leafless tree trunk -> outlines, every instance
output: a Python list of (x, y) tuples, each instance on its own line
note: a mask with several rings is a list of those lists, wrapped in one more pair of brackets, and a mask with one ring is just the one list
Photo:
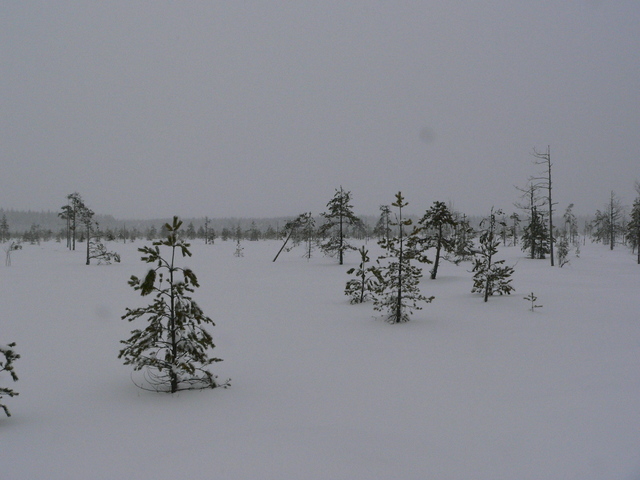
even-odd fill
[(538, 185), (545, 187), (547, 190), (547, 200), (549, 211), (548, 215), (549, 219), (549, 233), (548, 231), (549, 238), (550, 258), (551, 266), (554, 266), (554, 249), (553, 226), (553, 208), (554, 204), (552, 201), (552, 183), (551, 168), (552, 166), (550, 152), (550, 146), (548, 146), (546, 153), (542, 153), (535, 150), (534, 147), (533, 156), (537, 159), (533, 162), (537, 165), (542, 165), (546, 167), (545, 177), (533, 178), (542, 182)]

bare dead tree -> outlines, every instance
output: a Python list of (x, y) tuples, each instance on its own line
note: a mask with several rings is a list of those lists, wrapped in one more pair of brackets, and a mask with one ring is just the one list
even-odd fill
[(554, 266), (553, 231), (553, 208), (556, 204), (552, 202), (552, 181), (551, 168), (552, 166), (550, 152), (550, 146), (548, 146), (546, 153), (538, 152), (534, 147), (532, 155), (535, 157), (534, 164), (544, 166), (546, 170), (538, 177), (533, 177), (529, 180), (533, 182), (539, 187), (546, 189), (547, 193), (546, 198), (546, 203), (548, 206), (548, 217), (549, 227), (548, 232), (549, 238), (550, 258), (551, 266)]

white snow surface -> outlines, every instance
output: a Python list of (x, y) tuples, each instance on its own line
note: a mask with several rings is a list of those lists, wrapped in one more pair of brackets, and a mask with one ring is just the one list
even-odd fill
[[(487, 303), (471, 292), (470, 264), (441, 264), (437, 280), (429, 280), (426, 266), (421, 291), (436, 298), (406, 324), (388, 325), (368, 304), (351, 305), (343, 292), (349, 267), (357, 265), (358, 252), (349, 253), (345, 266), (319, 254), (307, 262), (300, 247), (272, 262), (280, 242), (243, 242), (244, 257), (234, 257), (235, 242), (192, 243), (193, 256), (181, 264), (192, 267), (201, 282), (193, 297), (217, 325), (210, 330), (217, 346), (211, 354), (225, 360), (211, 366), (220, 379), (232, 378), (231, 388), (163, 394), (139, 390), (131, 381), (131, 368), (116, 357), (134, 325), (120, 319), (126, 308), (149, 303), (126, 284), (131, 274), (142, 276), (148, 268), (135, 249), (149, 243), (140, 240), (133, 244), (111, 243), (106, 247), (123, 255), (121, 264), (85, 266), (82, 245), (73, 253), (57, 242), (27, 246), (14, 254), (11, 267), (0, 266), (2, 317), (0, 343), (16, 342), (18, 383), (0, 375), (0, 385), (13, 387), (20, 396), (2, 399), (14, 416), (0, 416), (0, 477), (4, 480), (217, 478), (222, 479), (485, 479), (490, 480), (563, 479), (640, 479), (640, 267), (627, 249), (588, 244), (565, 268), (550, 267), (548, 260), (529, 260), (518, 247), (501, 248), (501, 255), (515, 268), (513, 296), (491, 297)], [(524, 297), (533, 291), (543, 307), (531, 312)], [(373, 240), (367, 244), (373, 259), (378, 248)]]

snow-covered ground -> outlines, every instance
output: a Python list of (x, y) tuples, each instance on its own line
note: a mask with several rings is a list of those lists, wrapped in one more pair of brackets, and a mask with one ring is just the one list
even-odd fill
[[(422, 279), (422, 292), (437, 297), (406, 324), (390, 325), (374, 315), (371, 304), (350, 305), (343, 293), (347, 268), (357, 264), (358, 253), (350, 253), (345, 266), (319, 254), (307, 262), (299, 249), (283, 254), (273, 263), (279, 242), (243, 242), (245, 257), (235, 258), (233, 241), (206, 246), (196, 241), (185, 264), (193, 268), (202, 285), (193, 296), (217, 325), (212, 331), (217, 347), (212, 353), (225, 360), (212, 366), (221, 379), (232, 377), (232, 388), (169, 395), (141, 391), (130, 380), (131, 369), (116, 357), (133, 326), (120, 319), (126, 308), (147, 303), (126, 284), (130, 274), (142, 275), (147, 269), (136, 249), (148, 242), (108, 245), (122, 254), (122, 263), (109, 266), (84, 266), (83, 248), (71, 253), (60, 244), (26, 245), (14, 254), (12, 267), (0, 266), (0, 343), (17, 342), (17, 384), (3, 374), (0, 384), (13, 386), (21, 395), (3, 400), (12, 411), (12, 418), (0, 417), (0, 476), (3, 480), (172, 479), (485, 479), (489, 480), (562, 479), (640, 479), (640, 268), (626, 249), (587, 244), (569, 266), (550, 268), (548, 261), (528, 260), (517, 247), (500, 250), (515, 269), (513, 296), (490, 298), (488, 304), (471, 292), (470, 265), (442, 264), (437, 280)], [(533, 291), (543, 307), (532, 313), (524, 297)], [(372, 256), (377, 246), (370, 241)]]

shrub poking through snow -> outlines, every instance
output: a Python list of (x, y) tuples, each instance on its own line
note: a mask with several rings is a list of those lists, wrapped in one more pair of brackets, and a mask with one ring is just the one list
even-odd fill
[[(18, 378), (13, 367), (13, 362), (21, 357), (12, 350), (16, 343), (11, 343), (5, 346), (0, 346), (0, 355), (5, 359), (0, 361), (0, 373), (5, 372), (9, 373), (14, 382), (18, 380)], [(0, 387), (0, 401), (5, 396), (13, 397), (19, 395), (18, 393), (11, 389), (6, 387)], [(7, 406), (0, 403), (0, 408), (2, 408), (7, 416), (11, 416), (10, 412)]]
[[(192, 269), (175, 266), (176, 253), (190, 257), (189, 244), (178, 237), (182, 222), (175, 216), (172, 224), (166, 224), (167, 237), (137, 250), (144, 254), (142, 261), (157, 265), (150, 269), (143, 280), (133, 275), (127, 283), (143, 296), (156, 294), (153, 303), (143, 308), (128, 309), (122, 319), (132, 321), (146, 317), (148, 324), (146, 328), (133, 330), (129, 340), (121, 341), (126, 347), (119, 352), (119, 358), (124, 358), (124, 365), (134, 365), (134, 371), (142, 371), (142, 380), (133, 380), (138, 387), (148, 390), (174, 393), (180, 390), (203, 389), (229, 386), (231, 382), (218, 383), (217, 378), (206, 367), (222, 360), (208, 355), (215, 346), (204, 325), (215, 326), (213, 322), (189, 295), (200, 285)], [(169, 256), (162, 256), (161, 247), (169, 248)]]

